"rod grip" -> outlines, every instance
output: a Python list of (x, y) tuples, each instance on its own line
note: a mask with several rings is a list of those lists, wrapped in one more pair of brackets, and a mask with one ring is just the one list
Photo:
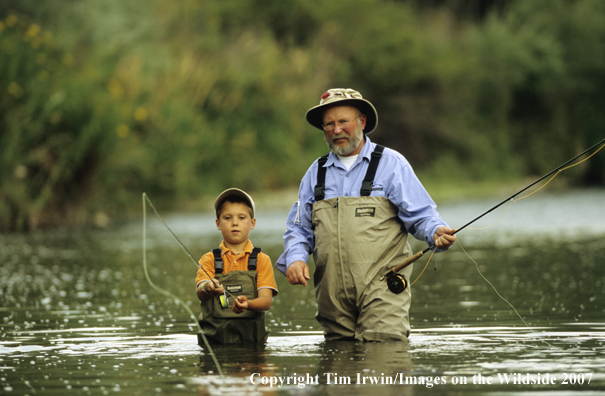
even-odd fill
[(421, 251), (410, 257), (400, 264), (392, 268), (392, 272), (394, 273), (398, 273), (400, 271), (404, 268), (413, 263), (425, 254)]

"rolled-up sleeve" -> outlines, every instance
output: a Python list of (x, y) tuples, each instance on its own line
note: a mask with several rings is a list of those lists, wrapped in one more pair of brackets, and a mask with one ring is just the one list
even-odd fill
[(388, 199), (395, 204), (399, 210), (399, 216), (409, 233), (413, 235), (416, 239), (425, 241), (429, 246), (434, 244), (433, 239), (434, 234), (440, 226), (447, 226), (438, 213), (436, 205), (415, 174), (407, 161), (402, 157), (397, 155), (389, 158), (394, 163), (386, 165), (385, 169), (391, 169), (389, 180), (384, 183), (388, 185), (387, 192)]

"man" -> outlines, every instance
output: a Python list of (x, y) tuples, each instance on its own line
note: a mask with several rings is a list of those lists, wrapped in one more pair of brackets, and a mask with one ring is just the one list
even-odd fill
[[(432, 200), (415, 175), (407, 160), (396, 151), (373, 144), (366, 135), (375, 130), (379, 118), (374, 106), (357, 91), (350, 89), (330, 89), (322, 95), (319, 105), (312, 108), (306, 113), (306, 119), (313, 126), (323, 131), (331, 153), (315, 161), (302, 179), (298, 199), (288, 217), (288, 226), (284, 236), (284, 252), (276, 262), (276, 266), (293, 285), (300, 284), (306, 286), (310, 279), (307, 261), (312, 251), (315, 263), (314, 282), (318, 307), (316, 318), (323, 328), (327, 340), (343, 339), (370, 341), (402, 341), (409, 336), (409, 309), (411, 301), (410, 286), (401, 294), (391, 292), (380, 278), (391, 268), (402, 262), (412, 254), (407, 241), (408, 232), (440, 250), (448, 249), (456, 239), (452, 229), (441, 219)], [(411, 264), (400, 273), (409, 280), (412, 272)]]

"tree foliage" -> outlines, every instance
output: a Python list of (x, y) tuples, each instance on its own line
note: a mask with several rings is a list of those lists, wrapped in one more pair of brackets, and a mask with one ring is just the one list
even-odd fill
[[(49, 224), (86, 222), (103, 213), (119, 213), (137, 204), (143, 190), (172, 207), (215, 194), (232, 185), (256, 192), (296, 187), (310, 163), (327, 150), (321, 133), (304, 123), (304, 114), (327, 88), (339, 86), (358, 89), (379, 111), (379, 127), (371, 139), (401, 151), (426, 181), (447, 184), (507, 178), (512, 179), (544, 173), (604, 136), (603, 91), (605, 83), (605, 6), (600, 0), (428, 1), (351, 0), (347, 2), (324, 2), (317, 0), (180, 1), (58, 0), (47, 2), (6, 0), (0, 9), (0, 230), (26, 230)], [(576, 179), (586, 184), (604, 184), (605, 168), (602, 154), (574, 170)]]

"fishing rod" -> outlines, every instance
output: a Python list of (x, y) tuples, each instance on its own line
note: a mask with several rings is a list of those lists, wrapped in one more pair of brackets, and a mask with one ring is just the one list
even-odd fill
[(162, 294), (177, 301), (181, 304), (194, 320), (198, 330), (198, 336), (200, 334), (216, 366), (218, 372), (222, 379), (224, 377), (223, 372), (214, 352), (209, 343), (198, 320), (196, 320), (196, 316), (189, 307), (189, 306), (176, 296), (169, 292), (154, 284), (151, 279), (147, 270), (147, 247), (146, 243), (147, 239), (147, 220), (146, 201), (149, 203), (158, 217), (166, 226), (181, 245), (186, 250), (189, 255), (193, 258), (189, 252), (170, 229), (163, 220), (148, 197), (146, 193), (143, 193), (142, 197), (143, 209), (143, 267), (146, 278), (151, 287)]
[[(398, 294), (402, 292), (408, 287), (408, 283), (404, 276), (398, 272), (415, 262), (417, 260), (430, 250), (435, 250), (437, 246), (433, 245), (417, 253), (407, 259), (402, 263), (394, 267), (384, 274), (380, 279), (380, 281), (387, 279), (387, 286), (393, 293)], [(452, 231), (449, 235), (454, 235), (466, 228), (475, 222), (504, 204), (512, 200), (517, 196), (551, 175), (561, 170), (567, 165), (591, 151), (601, 144), (605, 143), (605, 139), (604, 139), (597, 143), (540, 178), (488, 210), (467, 223), (461, 227)], [(605, 147), (605, 145), (599, 149)]]

